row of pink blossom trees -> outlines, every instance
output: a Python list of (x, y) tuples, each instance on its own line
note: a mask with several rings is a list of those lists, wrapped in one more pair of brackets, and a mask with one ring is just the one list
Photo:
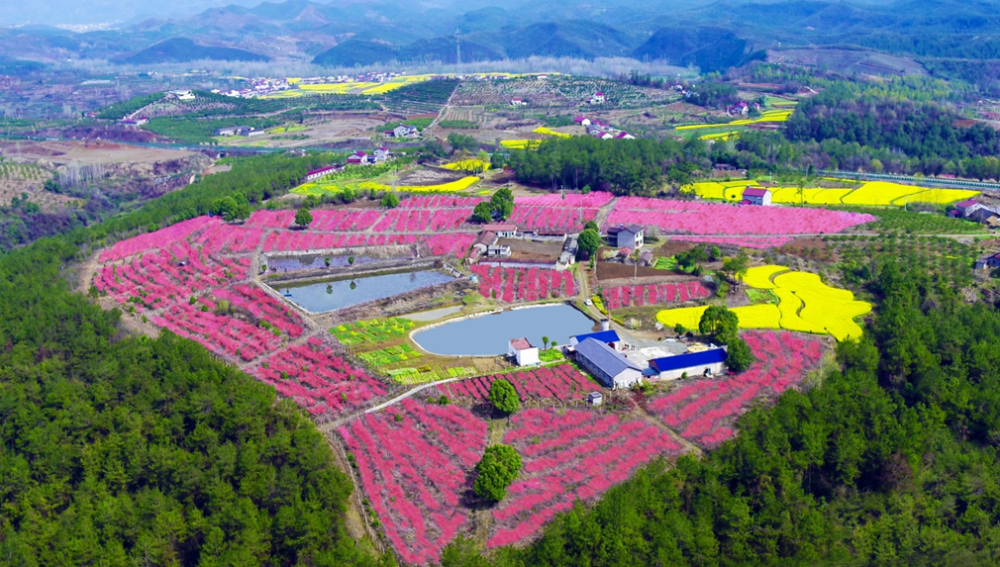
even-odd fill
[(555, 297), (571, 297), (577, 294), (573, 274), (568, 270), (560, 272), (555, 270), (540, 268), (505, 268), (497, 266), (476, 265), (472, 269), (479, 279), (479, 291), (481, 295), (507, 303), (518, 301), (533, 301)]
[(454, 405), (444, 406), (419, 402), (409, 397), (396, 406), (374, 414), (366, 414), (338, 430), (350, 452), (366, 494), (387, 538), (406, 563), (425, 564), (439, 561), (441, 551), (468, 522), (468, 513), (462, 504), (470, 495), (473, 468), (483, 454), (486, 444), (487, 423), (466, 410)]
[(684, 302), (689, 300), (708, 297), (711, 293), (697, 280), (691, 282), (648, 285), (611, 287), (603, 290), (603, 296), (605, 304), (609, 309), (617, 309), (622, 307), (678, 303)]
[(562, 401), (581, 400), (588, 393), (599, 388), (570, 364), (561, 364), (555, 366), (545, 367), (508, 374), (499, 374), (475, 378), (437, 386), (439, 391), (451, 398), (467, 398), (477, 401), (487, 400), (493, 382), (497, 379), (504, 379), (513, 385), (522, 401), (552, 399)]

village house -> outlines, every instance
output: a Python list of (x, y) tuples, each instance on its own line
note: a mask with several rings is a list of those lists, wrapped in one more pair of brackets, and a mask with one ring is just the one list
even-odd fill
[(367, 165), (374, 162), (374, 158), (363, 151), (358, 151), (353, 154), (347, 158), (347, 163), (351, 165)]
[(748, 187), (744, 191), (742, 204), (757, 205), (767, 206), (771, 205), (771, 193), (768, 189)]
[(519, 98), (512, 98), (510, 102), (510, 105), (515, 107), (520, 106), (526, 106), (527, 104), (523, 99)]
[(989, 255), (976, 260), (975, 265), (975, 270), (982, 270), (1000, 267), (1000, 253)]
[(506, 245), (489, 245), (486, 250), (486, 258), (507, 258), (511, 257), (512, 253), (510, 246)]
[(722, 348), (715, 348), (697, 352), (693, 352), (650, 360), (649, 367), (661, 379), (672, 380), (688, 376), (709, 376), (722, 373), (725, 368), (724, 364), (728, 353)]
[(973, 210), (966, 219), (971, 221), (986, 225), (991, 228), (996, 228), (1000, 227), (1000, 214), (991, 209), (984, 206)]
[(326, 166), (326, 167), (315, 169), (307, 172), (307, 174), (305, 178), (305, 182), (310, 182), (314, 181), (331, 174), (338, 170), (333, 166)]
[(533, 347), (526, 338), (509, 339), (508, 353), (508, 357), (516, 362), (520, 366), (538, 365), (540, 362), (538, 347)]
[(176, 91), (171, 91), (171, 95), (175, 97), (178, 101), (188, 101), (195, 100), (196, 97), (191, 90), (174, 90)]
[(491, 231), (484, 231), (479, 236), (473, 245), (473, 248), (479, 256), (485, 255), (488, 248), (496, 243), (498, 238), (496, 233)]
[(623, 131), (614, 137), (615, 139), (619, 139), (632, 140), (636, 137), (626, 132)]
[(958, 214), (964, 218), (968, 218), (974, 213), (979, 210), (989, 208), (975, 199), (969, 199), (964, 201), (959, 202), (954, 205)]
[(517, 236), (518, 228), (516, 224), (502, 223), (491, 223), (482, 226), (482, 231), (494, 232), (499, 238), (514, 238)]
[(606, 102), (606, 98), (604, 92), (597, 92), (588, 99), (588, 104), (602, 104)]
[(628, 359), (625, 355), (602, 342), (589, 337), (575, 346), (575, 361), (606, 386), (613, 389), (628, 388), (642, 383), (643, 369), (639, 364)]
[(398, 138), (415, 138), (420, 136), (419, 130), (414, 126), (403, 124), (395, 127), (392, 132), (393, 137)]
[(373, 155), (374, 159), (376, 163), (387, 161), (392, 158), (390, 150), (386, 146), (382, 146), (374, 150)]
[(587, 127), (591, 125), (591, 120), (583, 116), (576, 116), (573, 120), (574, 122), (583, 126)]
[(623, 248), (627, 247), (632, 249), (641, 248), (644, 240), (642, 227), (635, 224), (621, 225), (617, 227), (612, 227), (608, 229), (607, 234), (609, 244), (619, 248)]

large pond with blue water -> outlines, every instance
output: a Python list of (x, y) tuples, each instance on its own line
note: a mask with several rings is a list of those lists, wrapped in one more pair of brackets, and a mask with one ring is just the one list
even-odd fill
[(569, 343), (571, 336), (599, 330), (599, 325), (572, 306), (562, 305), (540, 306), (502, 312), (448, 323), (413, 334), (413, 339), (422, 348), (431, 353), (442, 355), (472, 355), (493, 356), (507, 353), (509, 339), (526, 337), (533, 346), (542, 347), (542, 337), (547, 336), (550, 342), (561, 345)]
[(453, 277), (438, 271), (426, 270), (420, 271), (393, 273), (333, 281), (321, 281), (309, 283), (275, 287), (286, 298), (311, 313), (318, 313), (345, 308), (371, 301), (387, 298), (430, 286), (453, 281)]

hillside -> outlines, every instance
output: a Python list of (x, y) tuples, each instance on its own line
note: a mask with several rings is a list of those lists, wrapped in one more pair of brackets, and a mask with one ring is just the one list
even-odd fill
[(631, 55), (638, 60), (663, 60), (679, 66), (695, 65), (704, 72), (719, 71), (744, 64), (751, 58), (749, 45), (747, 41), (722, 28), (704, 27), (702, 28), (664, 28), (659, 30), (644, 43), (633, 51)]
[(208, 59), (213, 60), (238, 61), (267, 61), (271, 59), (267, 56), (238, 49), (199, 45), (187, 38), (174, 38), (156, 44), (118, 62), (125, 64), (151, 64), (169, 62), (185, 62)]

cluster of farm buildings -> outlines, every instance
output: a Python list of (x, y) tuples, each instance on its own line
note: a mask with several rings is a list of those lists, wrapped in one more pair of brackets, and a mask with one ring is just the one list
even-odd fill
[[(644, 380), (672, 380), (694, 376), (712, 376), (725, 372), (726, 348), (713, 345), (696, 344), (690, 345), (677, 341), (665, 342), (661, 345), (637, 349), (630, 346), (604, 320), (601, 331), (581, 334), (571, 337), (569, 344), (555, 346), (598, 380), (604, 386), (611, 389), (629, 388), (642, 384)], [(508, 342), (508, 357), (519, 366), (540, 365), (539, 349), (524, 338), (514, 338)]]

